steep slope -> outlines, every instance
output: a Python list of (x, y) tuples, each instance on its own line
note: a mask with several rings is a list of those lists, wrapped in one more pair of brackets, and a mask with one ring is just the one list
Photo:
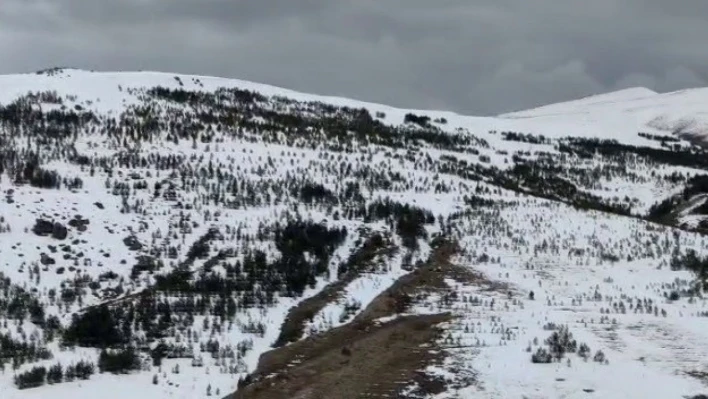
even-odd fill
[(470, 117), (447, 112), (400, 109), (339, 98), (310, 95), (245, 81), (148, 72), (108, 73), (55, 69), (36, 74), (0, 76), (0, 363), (0, 398), (67, 397), (155, 397), (282, 397), (297, 391), (307, 398), (334, 391), (381, 397), (585, 397), (591, 392), (606, 398), (690, 395), (701, 393), (708, 353), (704, 288), (708, 275), (704, 219), (706, 153), (681, 137), (667, 133), (655, 122), (662, 118), (672, 124), (677, 112), (699, 122), (701, 90), (661, 95), (639, 88), (492, 118)]

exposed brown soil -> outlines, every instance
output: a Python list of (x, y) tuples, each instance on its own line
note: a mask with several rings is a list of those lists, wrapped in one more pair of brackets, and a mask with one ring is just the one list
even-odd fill
[(448, 288), (445, 279), (450, 278), (463, 283), (483, 283), (484, 279), (467, 268), (459, 266), (450, 262), (450, 257), (460, 250), (455, 242), (444, 242), (435, 248), (430, 258), (425, 265), (402, 277), (376, 298), (372, 302), (366, 309), (354, 319), (358, 321), (375, 319), (405, 312), (417, 292), (433, 290), (443, 290)]
[(257, 371), (249, 377), (249, 384), (227, 398), (234, 399), (304, 399), (335, 398), (342, 399), (370, 397), (404, 398), (401, 390), (416, 381), (420, 389), (429, 393), (439, 393), (445, 390), (445, 381), (431, 378), (420, 372), (426, 366), (441, 361), (445, 355), (444, 351), (435, 344), (441, 336), (440, 323), (452, 320), (453, 316), (448, 313), (428, 315), (400, 316), (386, 323), (378, 323), (376, 319), (401, 313), (407, 309), (411, 298), (422, 292), (447, 288), (444, 279), (450, 278), (466, 282), (475, 282), (480, 278), (468, 270), (450, 263), (448, 258), (458, 250), (456, 244), (444, 242), (437, 246), (427, 263), (415, 271), (401, 278), (379, 296), (358, 316), (348, 324), (271, 351), (261, 355)]
[(232, 397), (238, 399), (279, 399), (358, 398), (373, 394), (377, 397), (397, 398), (397, 391), (421, 376), (416, 372), (441, 357), (441, 352), (431, 352), (430, 343), (438, 339), (439, 331), (434, 326), (451, 318), (448, 314), (401, 317), (383, 325), (355, 322), (332, 330), (320, 337), (310, 338), (268, 353), (260, 359), (258, 375), (265, 376), (276, 373), (275, 377), (263, 379), (240, 390)]

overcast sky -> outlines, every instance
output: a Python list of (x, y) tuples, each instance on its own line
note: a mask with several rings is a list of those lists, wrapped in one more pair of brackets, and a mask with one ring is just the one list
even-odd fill
[(241, 78), (319, 94), (339, 95), (405, 107), (447, 109), (469, 114), (494, 114), (631, 86), (645, 86), (660, 92), (708, 85), (708, 0), (441, 0), (0, 0), (0, 73), (30, 72), (56, 65), (101, 70), (153, 70)]

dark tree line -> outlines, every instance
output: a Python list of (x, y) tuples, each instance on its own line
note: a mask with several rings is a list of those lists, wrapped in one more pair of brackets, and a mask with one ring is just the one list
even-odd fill
[(696, 274), (697, 277), (704, 290), (708, 290), (708, 257), (701, 257), (692, 248), (684, 254), (674, 254), (671, 261), (671, 268), (674, 270), (689, 270)]
[(64, 333), (62, 342), (66, 345), (76, 345), (84, 347), (111, 347), (127, 343), (130, 335), (125, 333), (126, 331), (121, 329), (119, 323), (121, 314), (119, 309), (112, 309), (105, 305), (90, 308), (82, 314), (73, 314), (71, 323)]
[(71, 382), (77, 379), (84, 380), (88, 380), (95, 371), (95, 364), (85, 361), (80, 361), (75, 364), (71, 364), (65, 368), (59, 363), (49, 367), (48, 369), (42, 366), (35, 367), (25, 372), (19, 374), (15, 376), (14, 381), (15, 385), (20, 389), (36, 388), (46, 384), (56, 384), (64, 382)]
[(559, 145), (559, 151), (568, 153), (583, 154), (587, 157), (596, 153), (608, 157), (621, 158), (631, 154), (644, 158), (656, 163), (695, 168), (700, 169), (708, 169), (708, 158), (705, 151), (696, 148), (676, 149), (662, 149), (624, 144), (619, 143), (615, 140), (606, 140), (586, 138), (569, 138), (567, 144)]
[(407, 204), (402, 204), (389, 199), (373, 201), (368, 205), (364, 219), (368, 222), (379, 220), (385, 220), (392, 223), (397, 234), (402, 238), (404, 246), (410, 249), (416, 249), (418, 246), (418, 239), (426, 239), (427, 235), (425, 225), (435, 223), (435, 216), (429, 211)]
[[(665, 222), (670, 215), (679, 209), (690, 200), (697, 195), (702, 194), (708, 194), (708, 175), (696, 175), (687, 180), (683, 189), (680, 193), (664, 199), (651, 206), (646, 217), (651, 221)], [(704, 203), (693, 209), (692, 213), (697, 214), (708, 214), (708, 204)]]
[(103, 349), (99, 355), (98, 366), (100, 372), (107, 372), (115, 374), (124, 374), (134, 370), (139, 370), (141, 366), (141, 361), (135, 349), (131, 347), (128, 347), (123, 349), (111, 350)]
[(552, 141), (543, 135), (536, 135), (528, 133), (510, 132), (500, 132), (504, 140), (521, 142), (535, 144), (550, 144)]

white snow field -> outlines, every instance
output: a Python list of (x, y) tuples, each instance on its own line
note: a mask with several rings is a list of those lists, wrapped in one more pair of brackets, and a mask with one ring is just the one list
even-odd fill
[[(427, 395), (437, 398), (679, 398), (708, 393), (708, 308), (699, 274), (676, 266), (674, 261), (693, 250), (701, 260), (707, 253), (702, 192), (672, 220), (647, 217), (655, 204), (690, 187), (693, 178), (705, 174), (701, 149), (691, 143), (708, 138), (708, 88), (665, 93), (635, 88), (493, 117), (470, 117), (442, 111), (407, 110), (342, 98), (312, 95), (240, 80), (150, 72), (97, 72), (61, 68), (35, 74), (0, 76), (0, 295), (0, 399), (55, 398), (220, 398), (237, 391), (238, 381), (256, 370), (261, 355), (273, 348), (290, 309), (347, 275), (343, 265), (371, 236), (383, 234), (397, 250), (375, 257), (307, 320), (297, 341), (350, 322), (388, 287), (429, 257), (433, 237), (457, 239), (462, 249), (452, 260), (506, 289), (493, 289), (449, 280), (450, 291), (423, 296), (406, 313), (453, 312), (438, 343), (447, 360), (426, 370), (447, 380), (445, 392)], [(66, 338), (84, 314), (102, 303), (115, 310), (116, 333), (139, 348), (140, 365), (125, 373), (98, 372), (100, 346), (78, 344)], [(66, 366), (84, 360), (96, 364), (96, 372), (85, 380), (63, 381), (19, 389), (16, 377), (37, 367)], [(531, 357), (559, 326), (567, 326), (577, 343), (589, 346), (589, 359), (572, 350), (550, 363), (532, 363)], [(158, 367), (151, 358), (160, 345), (183, 349), (180, 355), (166, 356)], [(20, 343), (48, 349), (49, 357), (17, 348)], [(601, 147), (592, 139), (613, 140), (625, 147)], [(387, 201), (405, 208), (378, 210), (374, 207)], [(37, 229), (38, 218), (50, 222), (44, 234)], [(418, 124), (409, 115), (429, 117)], [(49, 327), (55, 315), (60, 326)]]

